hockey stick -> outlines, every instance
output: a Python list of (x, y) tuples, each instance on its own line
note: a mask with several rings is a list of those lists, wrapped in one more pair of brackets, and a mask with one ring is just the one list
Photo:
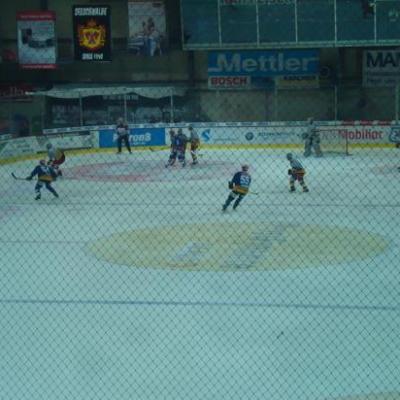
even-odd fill
[(26, 180), (26, 178), (18, 177), (12, 172), (11, 174), (14, 179), (19, 180)]
[(258, 192), (248, 191), (247, 193), (249, 194), (258, 195), (259, 193)]
[[(25, 181), (28, 179), (16, 176), (13, 172), (11, 174), (14, 179), (17, 180), (21, 180)], [(72, 180), (75, 178), (71, 177), (58, 176), (57, 178), (59, 178), (63, 180), (67, 180), (72, 179)], [(56, 180), (55, 178), (54, 180)]]

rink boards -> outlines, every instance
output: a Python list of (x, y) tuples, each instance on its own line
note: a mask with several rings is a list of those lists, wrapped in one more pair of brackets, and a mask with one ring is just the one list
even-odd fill
[[(225, 147), (231, 146), (242, 147), (264, 147), (268, 148), (301, 145), (303, 141), (301, 136), (307, 130), (307, 126), (302, 122), (240, 123), (204, 123), (192, 124), (199, 136), (202, 146)], [(104, 149), (116, 147), (117, 136), (115, 132), (115, 126), (109, 126), (64, 128), (44, 130), (44, 135), (13, 139), (0, 140), (0, 159), (7, 159), (20, 156), (30, 156), (46, 151), (46, 145), (49, 141), (56, 147), (60, 147), (66, 150), (81, 149)], [(355, 121), (325, 121), (317, 124), (317, 128), (321, 130), (322, 140), (334, 141), (338, 143), (348, 143), (348, 147), (386, 147), (400, 142), (400, 126), (393, 122), (379, 121), (375, 122)], [(129, 140), (132, 147), (136, 148), (151, 147), (155, 148), (169, 146), (169, 129), (181, 129), (189, 137), (189, 124), (176, 124), (130, 125)]]

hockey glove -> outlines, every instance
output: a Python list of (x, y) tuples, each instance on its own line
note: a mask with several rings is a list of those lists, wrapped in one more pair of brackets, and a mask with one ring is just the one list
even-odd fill
[(288, 171), (288, 175), (292, 175), (292, 169), (289, 169)]
[(233, 182), (229, 181), (228, 184), (229, 189), (233, 189), (234, 185), (233, 186)]
[(32, 180), (32, 176), (29, 176), (25, 179), (28, 181)]

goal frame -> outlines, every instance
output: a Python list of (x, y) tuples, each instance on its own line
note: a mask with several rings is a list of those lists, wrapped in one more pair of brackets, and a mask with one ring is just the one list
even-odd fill
[(343, 130), (341, 125), (321, 125), (316, 127), (321, 139), (320, 143), (322, 152), (328, 154), (344, 155), (348, 156), (351, 155), (349, 151), (349, 141), (348, 136), (345, 132), (341, 133), (340, 131)]

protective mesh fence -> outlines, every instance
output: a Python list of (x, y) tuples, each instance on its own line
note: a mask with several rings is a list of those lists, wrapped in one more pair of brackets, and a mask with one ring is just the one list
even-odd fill
[[(3, 399), (396, 399), (400, 398), (399, 315), (399, 151), (395, 145), (398, 129), (395, 123), (344, 121), (332, 118), (285, 120), (270, 123), (234, 122), (234, 114), (265, 109), (250, 101), (244, 107), (242, 95), (200, 92), (190, 93), (189, 112), (201, 114), (193, 105), (202, 93), (208, 101), (212, 121), (125, 126), (125, 121), (116, 119), (130, 114), (129, 103), (118, 98), (121, 107), (112, 114), (112, 125), (83, 128), (79, 131), (55, 130), (43, 135), (1, 141), (0, 257), (1, 261), (0, 314), (1, 328), (0, 389)], [(64, 125), (82, 120), (79, 104)], [(177, 115), (180, 100), (167, 98), (168, 109)], [(103, 102), (89, 97), (82, 104), (101, 107)], [(49, 115), (66, 101), (49, 102)], [(288, 105), (300, 114), (305, 112), (300, 101)], [(260, 94), (250, 92), (249, 101)], [(254, 120), (261, 121), (262, 110)]]

